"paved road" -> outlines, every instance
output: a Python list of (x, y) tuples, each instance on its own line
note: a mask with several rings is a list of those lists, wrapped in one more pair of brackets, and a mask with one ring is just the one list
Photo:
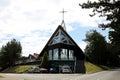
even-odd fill
[(118, 69), (114, 70), (104, 71), (92, 74), (3, 74), (1, 73), (0, 75), (4, 76), (2, 77), (4, 78), (0, 78), (0, 80), (120, 80), (120, 69)]

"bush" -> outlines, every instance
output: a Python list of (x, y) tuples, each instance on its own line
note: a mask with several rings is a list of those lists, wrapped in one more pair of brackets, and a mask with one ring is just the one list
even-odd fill
[(48, 56), (47, 52), (44, 53), (40, 66), (40, 67), (47, 68), (49, 67), (49, 63)]

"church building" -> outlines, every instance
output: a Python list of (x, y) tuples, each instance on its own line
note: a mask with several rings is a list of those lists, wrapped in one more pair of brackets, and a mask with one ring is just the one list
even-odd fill
[(39, 56), (40, 59), (46, 51), (47, 52), (50, 63), (51, 66), (57, 68), (59, 71), (61, 67), (61, 66), (68, 65), (69, 65), (72, 71), (72, 72), (77, 73), (85, 73), (85, 68), (84, 64), (85, 56), (83, 53), (83, 52), (80, 48), (75, 42), (68, 34), (60, 24), (49, 40), (46, 45), (41, 52)]
[(44, 53), (47, 52), (49, 61), (50, 63), (49, 65), (52, 67), (56, 68), (59, 71), (57, 72), (61, 72), (61, 70), (62, 66), (66, 66), (64, 65), (70, 66), (70, 68), (73, 74), (74, 73), (85, 73), (85, 67), (84, 62), (85, 60), (85, 56), (83, 52), (80, 48), (70, 36), (67, 32), (66, 29), (64, 21), (64, 18), (62, 21), (62, 24), (57, 27), (57, 28), (47, 43), (41, 52), (39, 56), (39, 59), (43, 57)]

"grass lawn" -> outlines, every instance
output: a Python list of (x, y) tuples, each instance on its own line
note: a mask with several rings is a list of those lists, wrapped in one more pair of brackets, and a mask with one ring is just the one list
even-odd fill
[[(37, 65), (23, 65), (19, 66), (16, 66), (8, 68), (1, 72), (10, 73), (22, 73), (27, 72), (25, 71), (34, 66), (39, 66)], [(86, 73), (90, 74), (89, 73), (101, 72), (100, 71), (111, 69), (105, 66), (98, 66), (89, 62), (85, 62), (86, 72)]]
[(111, 69), (108, 67), (104, 66), (100, 65), (102, 66), (98, 66), (89, 62), (85, 62), (86, 72), (87, 73), (91, 73), (100, 72), (101, 71)]
[(5, 73), (3, 72), (8, 73), (22, 73), (29, 69), (30, 68), (36, 65), (24, 65), (20, 66), (16, 66), (8, 68), (1, 72)]
[(0, 78), (2, 78), (4, 77), (0, 75)]

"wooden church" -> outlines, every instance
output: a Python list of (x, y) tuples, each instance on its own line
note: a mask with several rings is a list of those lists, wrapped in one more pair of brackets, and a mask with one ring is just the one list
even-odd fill
[(85, 65), (84, 67), (85, 56), (83, 52), (80, 48), (75, 42), (69, 35), (66, 30), (64, 19), (64, 9), (63, 11), (63, 19), (61, 25), (59, 25), (49, 40), (41, 52), (39, 56), (39, 59), (43, 57), (44, 53), (47, 52), (50, 64), (48, 64), (52, 67), (56, 68), (59, 71), (57, 72), (61, 72), (61, 70), (62, 66), (66, 65), (70, 66), (70, 70), (71, 69), (73, 73), (85, 73)]
[(46, 51), (47, 52), (50, 63), (50, 67), (51, 66), (55, 68), (59, 70), (57, 71), (60, 71), (61, 66), (68, 65), (69, 65), (73, 73), (85, 73), (85, 68), (84, 64), (85, 56), (83, 53), (83, 52), (80, 48), (75, 42), (68, 34), (64, 28), (60, 25), (58, 27), (49, 40), (46, 45), (41, 52), (39, 56), (40, 59)]

